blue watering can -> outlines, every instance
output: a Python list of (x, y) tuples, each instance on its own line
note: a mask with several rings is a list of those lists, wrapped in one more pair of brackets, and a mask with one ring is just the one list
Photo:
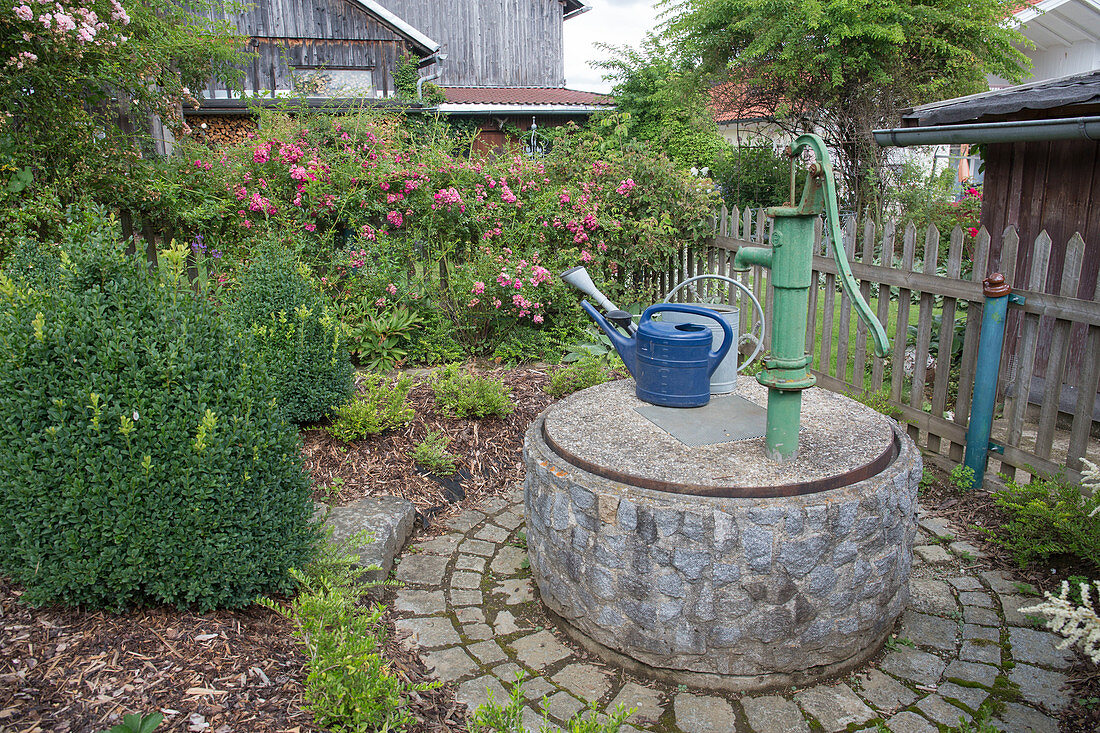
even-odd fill
[[(636, 382), (636, 394), (639, 399), (657, 405), (671, 407), (698, 407), (708, 404), (710, 397), (710, 377), (720, 364), (735, 340), (730, 326), (717, 313), (697, 305), (674, 303), (661, 303), (650, 306), (643, 312), (636, 334), (631, 338), (623, 337), (611, 323), (588, 302), (582, 300), (581, 306), (608, 336)], [(711, 351), (713, 336), (708, 326), (696, 323), (669, 323), (651, 321), (652, 315), (665, 311), (688, 313), (713, 319), (720, 325), (724, 338), (718, 351)]]

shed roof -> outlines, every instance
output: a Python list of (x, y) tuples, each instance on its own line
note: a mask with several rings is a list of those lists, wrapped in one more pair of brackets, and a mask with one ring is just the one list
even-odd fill
[(1100, 69), (1052, 79), (1037, 81), (1003, 89), (990, 91), (918, 106), (902, 114), (902, 123), (906, 128), (956, 124), (977, 121), (987, 117), (1010, 115), (1032, 110), (1038, 111), (1058, 108), (1100, 104)]

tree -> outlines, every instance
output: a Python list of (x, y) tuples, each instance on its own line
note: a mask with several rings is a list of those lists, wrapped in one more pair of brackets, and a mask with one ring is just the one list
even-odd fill
[(1006, 22), (1018, 0), (666, 0), (665, 33), (680, 54), (699, 60), (701, 72), (712, 74), (738, 105), (774, 110), (776, 122), (802, 132), (812, 126), (839, 155), (837, 166), (849, 206), (859, 211), (866, 207), (880, 208), (884, 154), (871, 137), (871, 129), (896, 123), (902, 108), (984, 89), (987, 72), (1018, 81), (1030, 62), (1013, 44), (1024, 45), (1028, 41)]
[(181, 104), (198, 104), (190, 89), (202, 89), (213, 75), (232, 80), (246, 57), (240, 52), (244, 42), (227, 26), (197, 16), (204, 3), (167, 0), (95, 0), (60, 0), (45, 4), (40, 0), (16, 0), (0, 17), (0, 163), (16, 170), (19, 182), (0, 181), (14, 194), (27, 187), (32, 176), (38, 185), (55, 189), (63, 199), (72, 199), (91, 190), (106, 192), (124, 188), (135, 161), (144, 155), (134, 135), (156, 113), (178, 132), (187, 132), (180, 113)]
[(648, 33), (640, 49), (602, 44), (596, 46), (610, 54), (609, 58), (592, 64), (607, 71), (603, 78), (613, 84), (612, 94), (616, 102), (616, 112), (625, 115), (627, 135), (651, 142), (682, 167), (709, 167), (723, 155), (728, 146), (719, 133), (708, 105), (709, 97), (690, 61), (663, 44), (658, 37)]

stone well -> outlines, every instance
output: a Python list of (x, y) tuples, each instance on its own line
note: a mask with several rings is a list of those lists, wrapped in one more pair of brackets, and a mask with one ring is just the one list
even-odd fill
[[(690, 447), (639, 414), (631, 379), (586, 389), (548, 408), (531, 426), (525, 438), (527, 538), (531, 567), (542, 599), (570, 635), (607, 660), (664, 680), (737, 691), (805, 684), (855, 667), (877, 652), (908, 601), (908, 583), (916, 525), (916, 493), (923, 466), (915, 445), (893, 421), (848, 398), (818, 389), (804, 392), (799, 458), (781, 466), (763, 458), (763, 438)], [(764, 406), (767, 392), (753, 381), (742, 379), (737, 395)]]

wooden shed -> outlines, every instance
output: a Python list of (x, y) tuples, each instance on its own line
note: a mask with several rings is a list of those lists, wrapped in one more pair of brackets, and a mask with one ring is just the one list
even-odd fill
[[(902, 114), (902, 128), (874, 131), (880, 145), (978, 144), (985, 164), (981, 224), (992, 238), (988, 270), (1014, 273), (1014, 287), (1047, 294), (1060, 303), (1080, 302), (1081, 319), (1064, 335), (1069, 347), (1066, 355), (1057, 357), (1057, 375), (1049, 375), (1047, 367), (1056, 323), (1053, 318), (1038, 329), (1033, 368), (1027, 367), (1034, 381), (1028, 385), (1031, 402), (1055, 397), (1065, 413), (1076, 400), (1069, 385), (1058, 397), (1057, 390), (1045, 389), (1044, 380), (1051, 376), (1072, 386), (1081, 375), (1095, 370), (1096, 351), (1087, 346), (1093, 332), (1087, 328), (1100, 296), (1100, 69), (916, 107)], [(1011, 376), (1014, 356), (1024, 325), (1018, 313), (1011, 313), (1006, 328), (1006, 351)], [(1002, 233), (1010, 226), (1018, 236), (1014, 261), (1005, 262)], [(1100, 403), (1097, 399), (1093, 419), (1100, 419)], [(1005, 387), (1010, 391), (1019, 388), (1009, 378)]]
[(916, 107), (902, 115), (902, 129), (875, 131), (876, 140), (885, 145), (980, 143), (985, 169), (981, 224), (995, 236), (1011, 225), (1017, 229), (1021, 243), (1017, 255), (1016, 272), (1026, 272), (1030, 266), (1033, 248), (1028, 246), (1045, 230), (1054, 244), (1045, 292), (1059, 293), (1067, 241), (1078, 231), (1086, 243), (1081, 279), (1074, 295), (1091, 301), (1100, 264), (1100, 69), (1084, 73), (1046, 80)]

